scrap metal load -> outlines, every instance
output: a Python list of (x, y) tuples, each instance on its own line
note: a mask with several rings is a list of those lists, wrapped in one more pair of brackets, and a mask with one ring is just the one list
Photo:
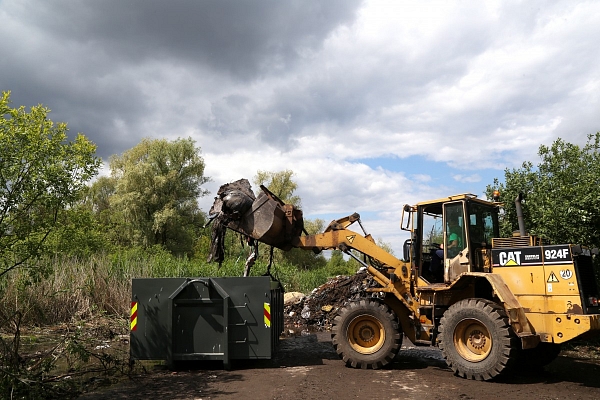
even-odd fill
[(304, 231), (302, 211), (290, 204), (286, 204), (264, 186), (260, 184), (261, 191), (256, 198), (247, 179), (241, 179), (234, 182), (222, 185), (217, 192), (217, 196), (209, 213), (209, 217), (212, 223), (211, 248), (208, 261), (222, 262), (224, 258), (224, 239), (227, 227), (252, 239), (285, 250), (290, 250), (292, 246), (291, 242), (293, 238), (298, 237)]

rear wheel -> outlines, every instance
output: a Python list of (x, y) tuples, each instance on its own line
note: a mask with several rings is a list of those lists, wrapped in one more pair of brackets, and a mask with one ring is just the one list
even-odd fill
[(440, 347), (447, 363), (457, 376), (479, 380), (489, 380), (509, 370), (514, 364), (518, 349), (518, 341), (510, 325), (504, 308), (494, 302), (483, 299), (467, 299), (456, 303), (447, 310), (441, 320), (439, 330)]
[(394, 315), (387, 306), (377, 301), (366, 299), (349, 304), (340, 310), (338, 314), (334, 319), (332, 329), (332, 342), (337, 352), (347, 365), (356, 368), (367, 368), (378, 369), (388, 364), (393, 360), (401, 345), (402, 336), (398, 330), (398, 324)]

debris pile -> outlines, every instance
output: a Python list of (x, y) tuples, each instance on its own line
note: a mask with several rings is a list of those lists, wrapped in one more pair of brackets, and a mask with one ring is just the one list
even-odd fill
[(312, 293), (300, 299), (285, 305), (284, 310), (284, 317), (286, 329), (293, 331), (298, 329), (303, 330), (323, 331), (330, 329), (338, 310), (347, 303), (362, 297), (371, 296), (371, 293), (365, 291), (368, 288), (378, 285), (368, 273), (363, 269), (353, 276), (339, 276), (332, 278), (327, 282), (319, 287), (314, 289)]

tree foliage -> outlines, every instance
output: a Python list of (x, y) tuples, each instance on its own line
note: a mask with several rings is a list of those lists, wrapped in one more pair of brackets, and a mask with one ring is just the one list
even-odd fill
[(48, 253), (55, 256), (62, 255), (76, 257), (80, 259), (84, 259), (96, 253), (107, 250), (110, 244), (107, 234), (90, 208), (84, 203), (80, 203), (63, 211), (59, 217), (57, 226), (48, 237), (46, 246)]
[(292, 204), (300, 209), (301, 205), (301, 201), (300, 197), (293, 194), (297, 188), (297, 183), (292, 179), (294, 174), (293, 170), (286, 170), (274, 172), (266, 171), (261, 171), (259, 170), (254, 178), (254, 183), (258, 186), (263, 185), (284, 202), (288, 204)]
[[(327, 261), (322, 253), (316, 254), (311, 251), (294, 248), (290, 250), (282, 253), (282, 259), (299, 268), (305, 270), (320, 268), (326, 265)], [(311, 220), (307, 219), (304, 223), (305, 230), (310, 234), (315, 234), (323, 232), (326, 223), (320, 219)]]
[(136, 146), (120, 155), (111, 156), (110, 163), (111, 177), (96, 181), (90, 190), (89, 196), (99, 217), (113, 232), (113, 238), (120, 245), (139, 245), (147, 247), (161, 245), (175, 254), (190, 254), (194, 245), (193, 241), (204, 222), (204, 216), (198, 206), (197, 198), (208, 194), (201, 186), (210, 179), (204, 176), (205, 163), (193, 139), (179, 139), (172, 141), (161, 139), (144, 139)]
[(100, 161), (95, 155), (96, 146), (82, 135), (78, 134), (74, 141), (68, 141), (66, 123), (55, 124), (46, 117), (50, 110), (40, 105), (32, 107), (28, 113), (24, 107), (10, 108), (9, 92), (4, 92), (0, 100), (0, 277), (43, 253), (46, 240), (51, 231), (55, 228), (61, 214), (66, 208), (75, 204), (86, 184), (98, 171)]
[(520, 191), (527, 195), (522, 207), (528, 232), (548, 239), (554, 243), (570, 243), (600, 246), (600, 193), (598, 189), (600, 182), (600, 132), (589, 136), (587, 143), (581, 147), (558, 138), (551, 146), (540, 146), (538, 154), (541, 160), (536, 167), (530, 162), (524, 162), (520, 169), (505, 170), (505, 183), (499, 183), (498, 179), (494, 179), (494, 185), (487, 185), (487, 195), (490, 199), (494, 188), (499, 188), (505, 204), (502, 222), (502, 234), (507, 235), (518, 229), (518, 225), (514, 200)]

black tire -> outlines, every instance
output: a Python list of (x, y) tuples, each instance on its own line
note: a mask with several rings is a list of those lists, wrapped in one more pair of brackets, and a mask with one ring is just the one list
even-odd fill
[(341, 309), (333, 320), (332, 333), (332, 342), (336, 351), (348, 366), (365, 369), (369, 368), (376, 369), (382, 368), (393, 360), (401, 346), (402, 336), (398, 329), (398, 324), (394, 315), (387, 306), (377, 301), (368, 299), (364, 299), (351, 303)]
[(466, 299), (458, 302), (451, 306), (444, 314), (440, 322), (439, 331), (439, 346), (448, 365), (456, 375), (464, 378), (478, 380), (489, 380), (511, 370), (515, 364), (518, 356), (519, 342), (511, 327), (504, 308), (496, 303), (485, 299)]

